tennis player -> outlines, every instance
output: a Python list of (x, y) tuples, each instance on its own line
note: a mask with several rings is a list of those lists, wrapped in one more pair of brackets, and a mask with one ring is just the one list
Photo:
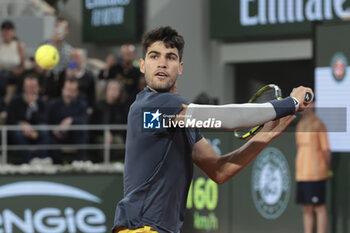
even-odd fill
[[(241, 105), (233, 104), (218, 106), (203, 106), (192, 104), (177, 93), (177, 77), (182, 74), (184, 64), (182, 60), (184, 45), (184, 38), (170, 27), (161, 27), (145, 34), (142, 42), (144, 55), (140, 61), (140, 70), (145, 76), (147, 87), (139, 93), (129, 112), (126, 145), (124, 180), (124, 198), (117, 204), (113, 232), (119, 233), (144, 232), (179, 233), (183, 224), (186, 206), (187, 195), (193, 174), (193, 163), (199, 167), (216, 183), (221, 184), (228, 180), (240, 171), (264, 149), (272, 139), (276, 138), (293, 121), (295, 110), (302, 111), (306, 106), (304, 99), (307, 91), (312, 93), (311, 89), (303, 87), (294, 88), (290, 96), (284, 99), (263, 104), (245, 104)], [(197, 128), (182, 128), (183, 121), (204, 120), (209, 116), (221, 121), (220, 127), (230, 129), (253, 126), (268, 122), (261, 131), (240, 148), (228, 154), (219, 157)], [(172, 117), (165, 124), (173, 126), (178, 123), (178, 126), (169, 128), (156, 125), (162, 115)], [(271, 121), (279, 118), (279, 121)]]

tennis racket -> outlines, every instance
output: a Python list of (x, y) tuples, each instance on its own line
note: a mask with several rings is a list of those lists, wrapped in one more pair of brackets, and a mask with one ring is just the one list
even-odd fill
[[(282, 94), (281, 90), (277, 85), (273, 84), (270, 84), (265, 86), (258, 90), (248, 102), (249, 103), (265, 103), (272, 100), (276, 99), (280, 99), (282, 98)], [(262, 129), (263, 125), (259, 125), (252, 128), (240, 129), (234, 131), (234, 135), (238, 138), (244, 140), (250, 139), (253, 136)]]
[[(248, 102), (249, 103), (265, 103), (272, 100), (276, 99), (280, 99), (282, 98), (282, 94), (281, 90), (277, 85), (273, 84), (270, 84), (265, 86), (258, 90)], [(249, 139), (261, 130), (264, 125), (260, 125), (252, 128), (243, 129), (235, 130), (234, 133), (235, 136), (240, 139), (245, 140)], [(310, 103), (312, 101), (313, 97), (311, 93), (306, 91), (306, 95), (304, 100), (306, 103)]]

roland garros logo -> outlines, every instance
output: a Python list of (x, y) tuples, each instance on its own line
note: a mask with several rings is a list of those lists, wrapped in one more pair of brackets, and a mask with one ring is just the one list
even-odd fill
[(281, 216), (288, 204), (290, 196), (291, 184), (291, 178), (288, 164), (282, 152), (276, 148), (269, 147), (263, 150), (256, 160), (253, 166), (252, 177), (252, 195), (256, 209), (265, 219), (275, 219)]
[(333, 57), (331, 61), (331, 66), (333, 78), (338, 82), (339, 82), (343, 81), (346, 74), (346, 71), (348, 64), (347, 60), (344, 54), (340, 52), (337, 52)]
[[(71, 186), (53, 182), (41, 181), (27, 181), (23, 182), (17, 182), (0, 186), (0, 199), (11, 198), (38, 197), (44, 200), (37, 204), (45, 207), (33, 208), (29, 208), (30, 204), (21, 208), (17, 208), (6, 207), (0, 208), (0, 232), (21, 232), (26, 233), (43, 232), (47, 233), (51, 232), (60, 233), (92, 232), (97, 233), (102, 233), (107, 232), (106, 221), (106, 217), (103, 211), (94, 205), (101, 204), (102, 200), (98, 197), (81, 189)], [(59, 206), (54, 207), (55, 199), (48, 202), (47, 196), (54, 198), (60, 197), (72, 199), (78, 199), (90, 203), (79, 208), (73, 207), (69, 205)]]

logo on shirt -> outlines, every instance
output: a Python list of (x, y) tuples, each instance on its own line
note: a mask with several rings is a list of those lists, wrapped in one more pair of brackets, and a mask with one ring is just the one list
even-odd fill
[(157, 111), (147, 111), (143, 112), (143, 128), (146, 129), (160, 129), (161, 125), (161, 121), (162, 115), (159, 111), (159, 109), (155, 110)]
[(346, 70), (348, 65), (347, 59), (343, 53), (339, 52), (337, 52), (333, 57), (331, 61), (331, 66), (333, 78), (338, 82), (339, 82), (343, 81), (346, 74)]
[(252, 194), (255, 206), (259, 213), (266, 219), (276, 219), (282, 215), (288, 204), (290, 196), (291, 184), (291, 178), (288, 163), (281, 151), (276, 148), (269, 147), (264, 150), (261, 153), (257, 158), (253, 166), (252, 177)]

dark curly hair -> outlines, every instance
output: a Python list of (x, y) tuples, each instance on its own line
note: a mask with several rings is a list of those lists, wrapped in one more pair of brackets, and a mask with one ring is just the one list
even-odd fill
[(165, 27), (160, 27), (153, 30), (149, 32), (144, 35), (142, 40), (143, 52), (144, 59), (148, 48), (148, 47), (152, 45), (154, 42), (161, 41), (165, 44), (166, 47), (177, 48), (179, 52), (179, 57), (181, 62), (184, 48), (184, 43), (185, 45), (184, 38), (180, 35), (179, 35), (177, 31), (172, 28), (168, 26)]

